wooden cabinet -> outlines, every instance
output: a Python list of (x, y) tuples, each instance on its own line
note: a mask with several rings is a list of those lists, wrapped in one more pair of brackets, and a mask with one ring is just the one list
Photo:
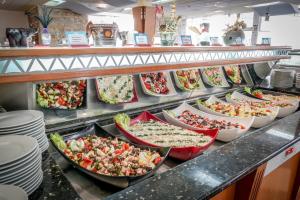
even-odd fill
[(257, 197), (257, 200), (286, 200), (295, 199), (295, 197), (292, 198), (293, 189), (297, 190), (297, 187), (299, 190), (299, 180), (296, 180), (297, 174), (297, 172), (299, 169), (300, 154), (298, 153), (299, 154), (295, 155), (287, 161), (281, 165), (269, 174), (263, 178)]
[(227, 188), (212, 198), (211, 200), (275, 200), (300, 200), (300, 142), (298, 142), (273, 158), (266, 163), (265, 163), (243, 178)]

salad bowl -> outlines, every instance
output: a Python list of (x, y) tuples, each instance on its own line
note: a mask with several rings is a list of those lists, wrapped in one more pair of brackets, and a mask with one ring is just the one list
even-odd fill
[[(114, 76), (110, 77), (104, 77), (106, 83), (112, 82), (115, 84), (110, 84), (105, 86), (100, 84), (100, 83), (99, 79), (103, 77), (97, 77), (95, 80), (97, 94), (99, 101), (109, 104), (120, 104), (137, 102), (138, 98), (136, 90), (136, 86), (134, 81), (134, 77), (132, 76)], [(132, 97), (129, 101), (124, 98), (128, 95), (124, 94), (122, 99), (122, 97), (116, 97), (111, 94), (108, 94), (107, 90), (114, 90), (114, 93), (120, 94), (125, 91), (129, 93), (129, 91), (132, 92)], [(125, 81), (121, 79), (124, 77), (126, 77), (128, 81), (130, 78), (132, 82), (132, 87), (128, 87), (128, 83), (129, 82), (123, 82)], [(122, 87), (118, 87), (116, 86), (121, 84), (123, 84), (127, 85), (127, 87), (121, 86)], [(115, 92), (116, 89), (119, 92)], [(102, 92), (105, 91), (106, 89), (106, 92)]]
[[(172, 147), (170, 151), (169, 156), (176, 159), (185, 161), (193, 158), (199, 155), (209, 147), (213, 143), (216, 138), (218, 133), (218, 129), (213, 129), (209, 130), (195, 130), (194, 132), (199, 134), (203, 134), (207, 136), (211, 137), (211, 141), (207, 144), (203, 146), (197, 146), (177, 147)], [(123, 124), (118, 123), (115, 121), (116, 126), (120, 131), (123, 134), (130, 140), (135, 143), (154, 147), (158, 147), (158, 146), (147, 141), (141, 139), (136, 136), (132, 133), (126, 130), (126, 129)], [(130, 120), (129, 125), (130, 126), (140, 122), (146, 122), (152, 120), (167, 124), (168, 123), (164, 121), (155, 116), (150, 113), (145, 111), (135, 118)]]
[(227, 81), (225, 77), (224, 73), (221, 67), (210, 67), (208, 68), (200, 69), (202, 75), (203, 81), (207, 83), (209, 85), (215, 87), (228, 87), (230, 86)]
[[(280, 102), (272, 102), (276, 105), (277, 104), (283, 104), (285, 103), (290, 105), (288, 106), (283, 106), (285, 107), (277, 106), (271, 106), (270, 104), (270, 107), (278, 107), (279, 109), (277, 116), (279, 118), (285, 117), (296, 111), (298, 109), (299, 103), (298, 101), (282, 101)], [(230, 95), (226, 95), (226, 101), (232, 103), (238, 104), (240, 100), (241, 101), (260, 102), (268, 102), (267, 100), (263, 100), (255, 98), (250, 97), (240, 93), (236, 91), (235, 91)]]
[[(153, 96), (159, 97), (168, 96), (173, 96), (177, 94), (172, 82), (172, 80), (170, 74), (167, 72), (157, 72), (155, 73), (144, 73), (147, 74), (156, 74), (161, 73), (162, 75), (162, 76), (161, 80), (157, 81), (158, 80), (151, 81), (153, 80), (143, 80), (142, 74), (139, 74), (139, 76), (143, 92), (148, 95)], [(162, 87), (162, 86), (166, 87), (168, 89), (168, 93), (164, 94), (160, 92), (161, 93), (157, 93), (151, 90), (157, 90), (157, 89)]]
[[(182, 70), (172, 71), (176, 86), (182, 90), (185, 91), (192, 91), (205, 89), (205, 88), (200, 75), (198, 69), (193, 69), (189, 70)], [(190, 77), (186, 75), (189, 74), (191, 74), (191, 72), (194, 72), (196, 77), (199, 80), (194, 83), (192, 83), (192, 81)], [(177, 74), (178, 71), (186, 72), (187, 74), (182, 74), (182, 75)]]
[(227, 142), (231, 141), (239, 137), (247, 132), (250, 128), (254, 120), (254, 117), (246, 118), (227, 117), (214, 115), (203, 112), (191, 106), (185, 102), (178, 107), (172, 110), (167, 110), (169, 111), (163, 110), (163, 112), (164, 118), (170, 123), (177, 126), (180, 126), (187, 129), (193, 130), (197, 130), (202, 131), (208, 129), (201, 129), (183, 122), (178, 119), (177, 116), (180, 116), (183, 112), (188, 110), (189, 111), (194, 114), (207, 118), (210, 120), (224, 121), (233, 123), (237, 123), (243, 126), (245, 128), (242, 128), (219, 129), (219, 131), (218, 135), (216, 139), (220, 141)]
[[(279, 109), (278, 107), (272, 107), (268, 109), (271, 111), (271, 114), (266, 116), (254, 116), (253, 115), (254, 119), (253, 123), (251, 127), (256, 128), (260, 128), (267, 125), (273, 121), (274, 121), (278, 113)], [(200, 103), (197, 103), (198, 108), (203, 111), (208, 113), (220, 116), (227, 116), (228, 118), (228, 115), (218, 112), (215, 111), (210, 109), (204, 105)], [(224, 101), (212, 95), (209, 99), (206, 100), (206, 103), (211, 104), (217, 102), (227, 105), (233, 104)], [(250, 112), (251, 110), (250, 106), (249, 108), (246, 107), (245, 109)], [(243, 117), (235, 116), (235, 118), (241, 118)]]
[[(155, 147), (143, 146), (129, 143), (129, 144), (144, 150), (149, 150), (158, 152), (162, 158), (160, 162), (150, 171), (142, 175), (130, 176), (113, 176), (102, 174), (97, 173), (87, 169), (81, 166), (69, 158), (60, 147), (62, 142), (67, 142), (68, 140), (72, 140), (84, 137), (95, 134), (96, 136), (101, 137), (107, 138), (109, 137), (113, 139), (117, 137), (110, 134), (96, 124), (85, 128), (79, 131), (67, 133), (63, 136), (59, 136), (61, 141), (57, 141), (57, 134), (54, 139), (51, 134), (51, 141), (53, 145), (60, 154), (73, 166), (79, 170), (92, 177), (96, 179), (110, 184), (121, 188), (125, 188), (131, 185), (133, 185), (153, 175), (163, 163), (168, 155), (171, 148), (161, 147)], [(119, 137), (118, 140), (123, 141)]]

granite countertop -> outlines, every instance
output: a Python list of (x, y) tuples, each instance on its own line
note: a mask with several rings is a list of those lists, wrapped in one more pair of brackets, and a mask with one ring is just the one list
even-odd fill
[(142, 182), (112, 195), (107, 198), (108, 200), (119, 199), (138, 199), (145, 200), (149, 199), (153, 200), (158, 199), (170, 200), (183, 199), (207, 199), (222, 191), (226, 187), (249, 173), (260, 165), (273, 157), (289, 146), (300, 141), (300, 111), (283, 119), (276, 121), (269, 126), (258, 130), (254, 132), (227, 144), (214, 151), (207, 153), (176, 167), (160, 175), (148, 179)]
[[(300, 140), (300, 110), (298, 112), (272, 123), (268, 126), (257, 130), (222, 146), (214, 150), (206, 152), (199, 157), (183, 163), (174, 168), (150, 178), (126, 189), (122, 190), (115, 190), (110, 194), (105, 195), (107, 200), (120, 199), (139, 199), (144, 200), (149, 199), (153, 200), (158, 199), (207, 199), (220, 192), (239, 179), (251, 172), (260, 165), (278, 154), (288, 147)], [(62, 199), (82, 199), (73, 187), (72, 180), (66, 178), (66, 173), (70, 175), (67, 168), (63, 170), (61, 165), (56, 165), (59, 160), (58, 153), (50, 151), (50, 155), (46, 155), (43, 162), (44, 180), (41, 186), (29, 199), (53, 199), (57, 200)], [(99, 184), (108, 185), (104, 183), (94, 182), (94, 184)], [(79, 174), (78, 170), (72, 176)], [(95, 199), (97, 195), (92, 198), (90, 199)], [(85, 190), (84, 187), (79, 190)]]
[(74, 189), (71, 185), (69, 181), (65, 178), (63, 173), (62, 171), (48, 152), (44, 152), (43, 155), (42, 167), (43, 171), (43, 181), (39, 188), (32, 194), (29, 196), (29, 200), (80, 200), (81, 198)]

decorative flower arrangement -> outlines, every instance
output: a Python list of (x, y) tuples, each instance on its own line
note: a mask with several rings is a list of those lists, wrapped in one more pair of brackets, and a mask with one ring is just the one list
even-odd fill
[(34, 16), (34, 18), (38, 20), (41, 24), (43, 27), (41, 34), (41, 38), (43, 45), (45, 45), (47, 46), (51, 44), (51, 34), (49, 32), (48, 28), (49, 24), (53, 21), (53, 17), (50, 16), (53, 10), (52, 8), (49, 8), (45, 6), (42, 6), (41, 9), (41, 15), (37, 16)]
[(159, 33), (160, 31), (162, 45), (167, 46), (171, 46), (173, 45), (176, 38), (177, 29), (181, 19), (181, 16), (176, 16), (176, 5), (174, 2), (171, 6), (171, 12), (169, 15), (165, 15), (163, 11), (162, 10), (162, 15), (160, 20), (159, 21)]
[(53, 10), (52, 8), (49, 8), (45, 6), (42, 6), (41, 9), (42, 9), (41, 14), (40, 16), (34, 16), (34, 18), (35, 18), (40, 22), (43, 27), (44, 28), (48, 28), (49, 24), (53, 21), (53, 17), (50, 16)]
[(233, 25), (227, 25), (227, 29), (226, 29), (223, 37), (225, 45), (243, 45), (243, 42), (245, 38), (245, 35), (243, 30), (247, 27), (246, 23), (242, 20), (240, 20), (240, 16), (238, 13), (237, 18), (237, 19)]
[(225, 35), (227, 32), (234, 31), (243, 31), (243, 28), (244, 30), (247, 26), (246, 24), (242, 19), (241, 22), (239, 16), (233, 25), (227, 25), (227, 29), (225, 31)]

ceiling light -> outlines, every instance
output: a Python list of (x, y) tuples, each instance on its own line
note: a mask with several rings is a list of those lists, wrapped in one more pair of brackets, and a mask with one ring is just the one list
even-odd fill
[(124, 8), (123, 11), (128, 11), (133, 9), (130, 7), (126, 7), (128, 8)]
[(101, 8), (99, 9), (103, 8), (107, 8), (109, 5), (105, 3), (99, 3), (98, 5), (97, 3), (97, 8)]
[(46, 6), (54, 7), (66, 2), (65, 0), (50, 0), (45, 3), (43, 4)]
[(212, 12), (216, 13), (223, 13), (225, 11), (221, 10), (216, 10)]
[(270, 6), (282, 3), (281, 1), (274, 1), (276, 2), (272, 2), (266, 3), (252, 5), (246, 6), (244, 7), (248, 8), (252, 8), (263, 7)]

